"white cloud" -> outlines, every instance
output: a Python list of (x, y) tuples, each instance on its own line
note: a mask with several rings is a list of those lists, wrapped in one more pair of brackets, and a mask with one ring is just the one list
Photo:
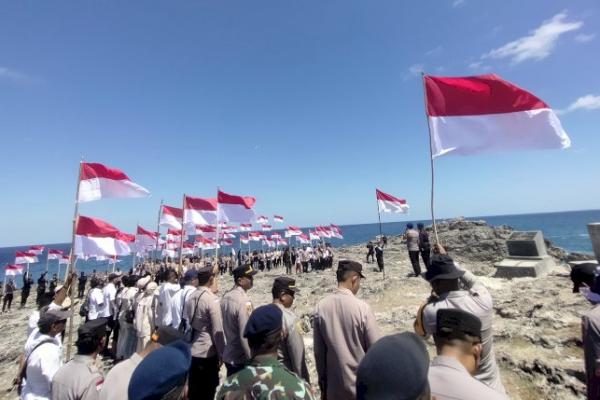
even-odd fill
[(465, 0), (454, 0), (452, 4), (453, 9), (454, 8), (457, 8), (465, 5), (466, 4)]
[(563, 114), (578, 110), (600, 110), (600, 96), (594, 95), (589, 94), (581, 97), (576, 100), (564, 110), (560, 111), (561, 114)]
[(9, 68), (0, 66), (0, 81), (4, 80), (5, 81), (9, 81), (17, 83), (35, 83), (41, 81), (38, 79), (33, 77), (14, 69)]
[(409, 79), (417, 77), (421, 75), (424, 70), (424, 64), (420, 63), (416, 63), (407, 68), (409, 69), (407, 71), (404, 75), (403, 78), (404, 81), (410, 80)]
[(596, 35), (597, 34), (588, 34), (580, 33), (582, 34), (578, 34), (575, 38), (575, 41), (582, 43), (585, 43), (590, 41), (594, 39)]
[(489, 65), (485, 65), (483, 61), (476, 61), (478, 62), (473, 62), (468, 65), (468, 68), (475, 70), (482, 71), (487, 71), (491, 70), (491, 66)]
[(425, 53), (425, 56), (436, 56), (442, 53), (443, 49), (443, 47), (442, 46), (438, 46), (429, 50)]
[(489, 58), (500, 59), (507, 58), (511, 59), (512, 64), (516, 64), (528, 60), (541, 60), (549, 56), (553, 51), (560, 36), (568, 32), (580, 29), (583, 25), (583, 21), (578, 21), (568, 22), (564, 21), (567, 16), (566, 12), (561, 12), (553, 17), (549, 20), (545, 21), (528, 35), (508, 43), (483, 55), (482, 59)]

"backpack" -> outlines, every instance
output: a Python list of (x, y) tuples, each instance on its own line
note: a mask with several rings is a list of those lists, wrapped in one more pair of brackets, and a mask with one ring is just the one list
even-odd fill
[(22, 391), (23, 385), (23, 380), (25, 380), (27, 376), (26, 377), (27, 366), (29, 359), (36, 349), (44, 344), (48, 343), (52, 343), (55, 341), (51, 339), (47, 339), (42, 341), (35, 346), (21, 365), (17, 376), (13, 382), (13, 386), (17, 386), (17, 392), (20, 396)]

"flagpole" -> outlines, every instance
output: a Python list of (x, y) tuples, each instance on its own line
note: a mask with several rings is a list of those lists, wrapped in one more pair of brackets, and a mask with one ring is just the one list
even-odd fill
[[(72, 224), (72, 237), (69, 261), (69, 265), (66, 269), (64, 282), (66, 282), (69, 275), (75, 269), (74, 261), (75, 255), (74, 251), (75, 239), (78, 221), (78, 213), (79, 199), (78, 201), (81, 180), (83, 157), (82, 158), (79, 168), (77, 186), (75, 200), (74, 214)], [(71, 354), (74, 313), (74, 308), (72, 305), (69, 321), (69, 325), (67, 341), (67, 347), (66, 362), (70, 361)], [(72, 297), (72, 285), (68, 289), (68, 296)]]
[[(154, 253), (154, 258), (156, 261), (158, 252), (158, 247), (160, 232), (160, 218), (162, 213), (163, 203), (163, 199), (161, 199), (161, 203), (160, 203), (157, 221), (157, 232), (156, 230), (157, 235)], [(183, 223), (183, 218), (182, 221)]]
[(220, 191), (220, 187), (218, 185), (217, 190), (217, 213), (216, 226), (217, 224), (216, 231), (216, 236), (215, 257), (215, 262), (218, 266), (218, 263), (219, 243), (220, 237), (219, 239), (220, 232), (219, 207), (218, 195)]
[(429, 136), (430, 159), (431, 167), (431, 194), (430, 203), (431, 211), (432, 223), (436, 244), (440, 242), (439, 241), (436, 222), (434, 210), (434, 192), (435, 174), (433, 152), (433, 144), (432, 140), (431, 129), (427, 112), (427, 94), (425, 82), (425, 73), (422, 71), (421, 73), (424, 93), (425, 113), (428, 128)]
[(48, 249), (46, 264), (46, 273), (48, 273), (48, 269), (49, 261), (48, 257), (49, 255), (49, 251)]
[[(380, 215), (379, 203), (377, 199), (377, 195), (376, 195), (377, 209), (378, 213), (379, 229), (380, 233), (380, 237), (382, 237), (383, 236), (382, 231), (382, 227)], [(376, 193), (377, 193), (377, 187), (376, 189)]]
[(182, 211), (182, 218), (180, 236), (180, 241), (179, 268), (179, 273), (181, 276), (183, 269), (183, 241), (184, 223), (185, 217), (184, 219), (185, 209), (185, 202), (186, 196), (187, 195), (183, 194)]

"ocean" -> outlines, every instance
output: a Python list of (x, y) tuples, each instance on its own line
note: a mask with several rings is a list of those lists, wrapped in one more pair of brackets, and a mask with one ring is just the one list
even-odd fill
[[(565, 249), (570, 252), (593, 253), (592, 247), (587, 230), (587, 223), (600, 221), (600, 210), (580, 211), (494, 216), (468, 217), (469, 220), (484, 220), (492, 226), (508, 225), (517, 230), (541, 230), (546, 238), (556, 245)], [(344, 239), (328, 239), (334, 247), (358, 244), (370, 240), (379, 234), (379, 224), (344, 225), (341, 226)], [(22, 246), (0, 248), (0, 265), (13, 264), (15, 252), (27, 250), (30, 245), (37, 245), (41, 243), (33, 243)], [(94, 269), (101, 271), (107, 271), (109, 267), (108, 261), (87, 260), (77, 262), (77, 270), (90, 272)], [(402, 234), (408, 221), (381, 224), (384, 235), (390, 236)], [(30, 264), (30, 271), (34, 279), (38, 278), (40, 274), (46, 270), (46, 250), (39, 263)], [(116, 267), (124, 271), (129, 269), (133, 263), (131, 257), (122, 257)], [(59, 244), (45, 244), (46, 249), (50, 248), (62, 250), (68, 255), (70, 246), (69, 242)], [(57, 260), (50, 260), (48, 268), (50, 274), (57, 272)], [(251, 242), (251, 250), (260, 249), (258, 242)], [(418, 223), (430, 224), (430, 220), (420, 221), (416, 220), (409, 222)], [(239, 242), (235, 238), (233, 247), (238, 248)], [(4, 270), (1, 271), (0, 278), (4, 282)], [(19, 287), (21, 286), (21, 280), (19, 276), (16, 280)], [(61, 268), (61, 274), (64, 274), (64, 264)], [(229, 248), (223, 248), (222, 251), (229, 252)], [(245, 244), (244, 249), (249, 248)]]

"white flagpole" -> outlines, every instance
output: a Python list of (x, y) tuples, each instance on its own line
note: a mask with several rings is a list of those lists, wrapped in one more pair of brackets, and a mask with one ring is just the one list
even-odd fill
[(179, 273), (181, 276), (183, 269), (183, 242), (184, 226), (185, 204), (186, 195), (184, 193), (183, 197), (182, 208), (182, 219), (180, 235), (180, 239), (179, 258)]
[[(158, 250), (158, 246), (160, 234), (160, 220), (162, 213), (163, 203), (163, 199), (161, 199), (161, 203), (160, 203), (157, 221), (157, 232), (156, 230), (157, 235), (155, 247), (154, 252), (154, 260), (156, 260), (157, 258)], [(152, 265), (154, 265), (154, 261), (153, 261)], [(183, 222), (183, 217), (182, 219), (182, 224)]]
[(425, 112), (429, 135), (431, 172), (431, 194), (430, 203), (431, 211), (432, 223), (435, 239), (438, 245), (439, 241), (436, 222), (434, 210), (434, 194), (435, 172), (434, 168), (433, 147), (431, 129), (427, 112), (427, 94), (425, 82), (425, 73), (421, 71), (424, 94)]
[(48, 273), (48, 267), (49, 261), (48, 257), (49, 255), (49, 251), (48, 249), (46, 264), (46, 273)]
[(215, 258), (215, 262), (218, 266), (219, 241), (221, 239), (219, 238), (220, 234), (220, 227), (219, 208), (218, 194), (220, 190), (220, 187), (217, 187), (217, 218), (216, 223), (217, 227), (216, 228), (216, 237)]

